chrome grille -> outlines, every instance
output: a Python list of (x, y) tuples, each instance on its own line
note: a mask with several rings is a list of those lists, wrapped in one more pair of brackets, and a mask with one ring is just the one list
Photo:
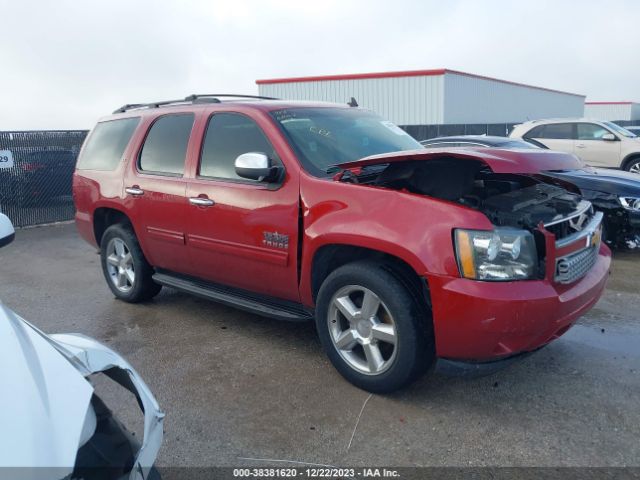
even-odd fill
[(578, 205), (576, 209), (572, 214), (555, 218), (544, 225), (546, 229), (555, 235), (557, 241), (561, 241), (567, 237), (571, 237), (584, 230), (585, 227), (594, 216), (594, 211), (591, 203), (583, 200)]
[(595, 264), (598, 257), (602, 233), (602, 222), (604, 217), (602, 212), (594, 212), (591, 202), (581, 201), (576, 211), (572, 214), (545, 224), (545, 228), (556, 236), (555, 246), (556, 250), (582, 244), (583, 248), (556, 259), (554, 279), (556, 283), (567, 284), (572, 283), (583, 277)]
[(594, 245), (563, 257), (557, 259), (556, 264), (555, 281), (559, 283), (566, 284), (572, 283), (582, 277), (595, 265), (598, 255), (599, 245)]

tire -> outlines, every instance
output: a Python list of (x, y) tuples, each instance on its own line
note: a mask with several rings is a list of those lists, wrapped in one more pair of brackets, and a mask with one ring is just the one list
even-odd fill
[(316, 308), (316, 326), (323, 348), (335, 368), (350, 382), (360, 388), (373, 393), (387, 393), (403, 388), (421, 376), (435, 361), (435, 349), (432, 323), (426, 304), (422, 305), (398, 277), (382, 264), (364, 261), (351, 263), (337, 269), (329, 275), (320, 288)]
[(154, 271), (145, 258), (135, 235), (130, 225), (119, 223), (108, 227), (101, 238), (101, 263), (104, 276), (107, 283), (116, 298), (131, 303), (136, 303), (151, 299), (160, 292), (162, 286), (151, 280)]
[(625, 166), (625, 170), (626, 170), (633, 173), (640, 174), (640, 157), (636, 157), (627, 162)]

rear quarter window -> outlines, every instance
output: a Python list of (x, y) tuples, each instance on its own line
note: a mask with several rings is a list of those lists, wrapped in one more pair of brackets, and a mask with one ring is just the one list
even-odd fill
[(78, 160), (77, 168), (81, 170), (95, 170), (110, 171), (115, 169), (120, 161), (129, 142), (139, 122), (139, 117), (135, 117), (116, 120), (112, 120), (98, 123), (89, 136)]
[(547, 124), (536, 128), (526, 135), (526, 138), (556, 139), (568, 140), (569, 139), (574, 139), (575, 136), (574, 131), (574, 124), (568, 123), (559, 123), (557, 124)]
[(540, 126), (538, 126), (528, 131), (524, 136), (526, 138), (542, 138), (543, 131), (544, 127), (544, 125)]

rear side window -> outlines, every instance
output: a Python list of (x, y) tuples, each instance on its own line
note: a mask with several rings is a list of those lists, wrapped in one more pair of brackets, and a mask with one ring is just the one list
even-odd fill
[(541, 131), (534, 134), (527, 135), (527, 137), (532, 138), (555, 139), (574, 139), (574, 124), (566, 123), (564, 124), (550, 124), (544, 125), (541, 129)]
[(77, 168), (81, 170), (95, 170), (110, 171), (115, 169), (120, 161), (129, 142), (140, 120), (138, 117), (134, 117), (98, 123), (87, 140), (77, 164)]
[(160, 117), (152, 124), (140, 154), (139, 166), (140, 170), (151, 173), (178, 176), (183, 174), (188, 143), (194, 120), (194, 114), (174, 114)]
[(279, 164), (277, 154), (261, 129), (253, 120), (244, 115), (233, 113), (219, 113), (213, 115), (209, 121), (203, 145), (199, 175), (204, 177), (208, 177), (247, 181), (252, 181), (238, 176), (235, 171), (235, 159), (242, 154), (252, 152), (260, 152), (266, 154), (275, 164)]

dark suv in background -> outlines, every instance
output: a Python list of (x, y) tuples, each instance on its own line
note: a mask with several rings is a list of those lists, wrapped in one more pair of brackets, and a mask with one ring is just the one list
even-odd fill
[(9, 169), (0, 169), (0, 202), (11, 205), (38, 206), (41, 202), (65, 195), (69, 195), (77, 157), (77, 153), (70, 150), (60, 149), (45, 149), (26, 152), (18, 152), (14, 154), (14, 167)]

